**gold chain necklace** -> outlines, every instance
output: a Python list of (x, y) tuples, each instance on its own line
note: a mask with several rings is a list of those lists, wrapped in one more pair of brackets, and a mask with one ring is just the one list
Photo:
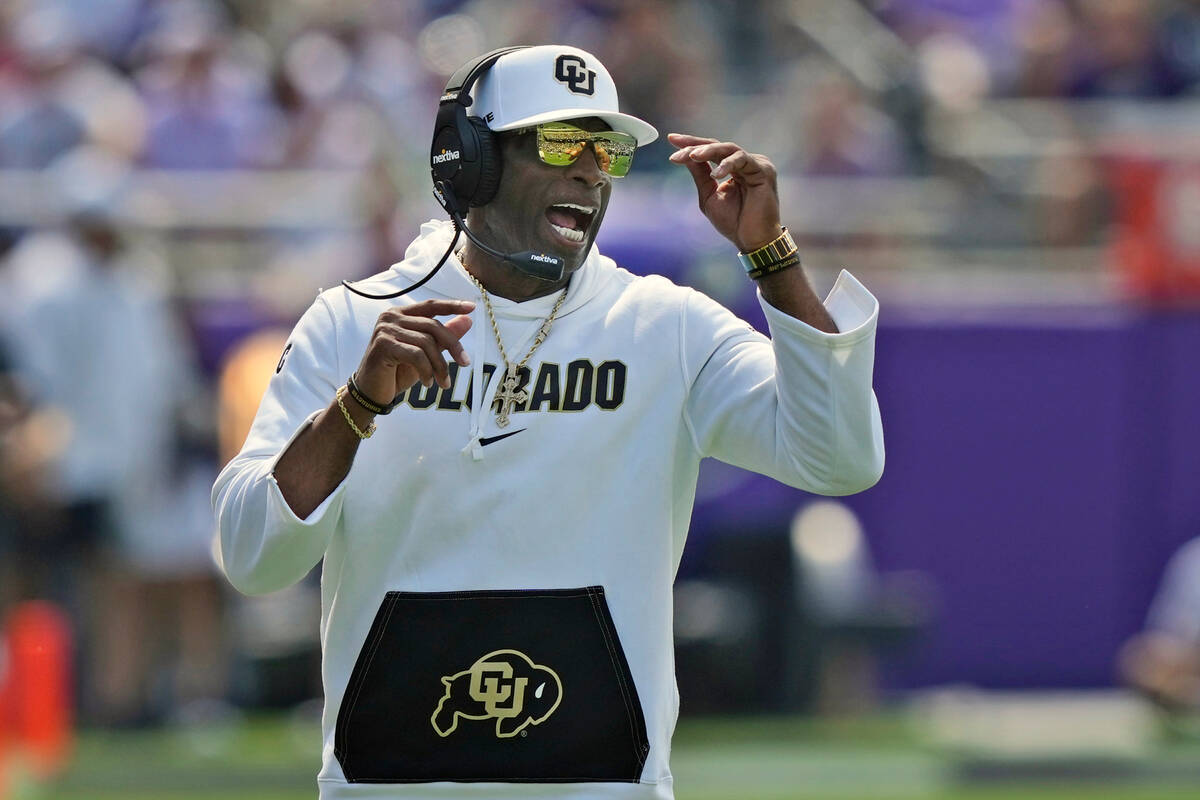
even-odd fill
[[(465, 270), (480, 292), (506, 369), (502, 383), (495, 393), (494, 403), (498, 404), (496, 423), (499, 428), (507, 427), (514, 406), (528, 401), (530, 395), (523, 389), (518, 389), (520, 382), (519, 374), (529, 361), (533, 354), (544, 341), (567, 295), (565, 288), (550, 313), (543, 322), (530, 348), (521, 361), (514, 366), (510, 361), (504, 346), (488, 293), (481, 283), (469, 270)], [(465, 267), (465, 260), (461, 251), (457, 255)]]

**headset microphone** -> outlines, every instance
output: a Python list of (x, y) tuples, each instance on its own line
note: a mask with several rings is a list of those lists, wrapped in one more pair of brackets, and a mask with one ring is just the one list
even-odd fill
[(435, 181), (434, 196), (453, 221), (457, 231), (461, 231), (477, 247), (492, 256), (512, 264), (524, 273), (536, 278), (551, 282), (561, 280), (565, 270), (565, 263), (563, 259), (543, 252), (525, 251), (514, 253), (505, 253), (490, 246), (477, 237), (467, 226), (460, 210), (445, 186), (439, 181)]
[(461, 216), (456, 220), (460, 223), (462, 231), (473, 244), (488, 254), (513, 264), (524, 273), (533, 277), (550, 282), (561, 280), (565, 269), (565, 262), (559, 258), (542, 252), (526, 251), (515, 253), (504, 253), (489, 246), (483, 242), (462, 223)]

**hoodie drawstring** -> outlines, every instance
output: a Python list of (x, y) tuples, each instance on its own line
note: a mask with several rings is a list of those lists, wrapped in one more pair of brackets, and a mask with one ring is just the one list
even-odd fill
[(485, 402), (483, 376), (483, 350), (484, 342), (482, 334), (482, 302), (475, 307), (472, 329), (472, 343), (469, 352), (472, 360), (471, 399), (469, 441), (461, 452), (470, 454), (474, 461), (483, 460), (483, 452), (480, 440), (483, 425)]

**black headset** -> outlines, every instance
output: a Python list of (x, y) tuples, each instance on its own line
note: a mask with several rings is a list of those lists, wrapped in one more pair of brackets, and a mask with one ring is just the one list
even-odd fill
[(469, 93), (478, 79), (502, 56), (526, 48), (526, 46), (514, 46), (493, 50), (465, 64), (451, 76), (440, 99), (435, 125), (430, 157), (432, 177), (436, 196), (448, 213), (464, 215), (469, 207), (485, 205), (493, 199), (498, 188), (503, 167), (501, 152), (495, 133), (489, 128), (487, 119), (468, 115), (467, 110), (473, 101)]

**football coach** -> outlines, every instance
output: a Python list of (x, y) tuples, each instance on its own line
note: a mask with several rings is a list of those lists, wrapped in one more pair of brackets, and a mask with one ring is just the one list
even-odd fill
[(770, 331), (768, 339), (708, 297), (658, 276), (638, 277), (622, 269), (593, 246), (616, 184), (633, 168), (637, 149), (658, 137), (651, 124), (619, 111), (616, 87), (604, 66), (590, 53), (563, 45), (499, 49), (473, 60), (451, 77), (440, 102), (430, 154), (435, 194), (450, 218), (425, 223), (399, 263), (365, 281), (323, 292), (295, 326), (241, 453), (220, 473), (214, 488), (221, 566), (233, 585), (247, 594), (276, 591), (303, 578), (322, 558), (323, 762), (318, 779), (321, 798), (672, 798), (669, 752), (678, 710), (672, 639), (672, 585), (687, 535), (700, 461), (711, 456), (811, 492), (838, 496), (863, 490), (879, 480), (884, 460), (881, 422), (871, 383), (878, 302), (845, 271), (823, 303), (814, 295), (780, 214), (774, 166), (735, 143), (670, 133), (671, 161), (692, 173), (702, 213), (731, 244), (730, 264), (756, 282)]

